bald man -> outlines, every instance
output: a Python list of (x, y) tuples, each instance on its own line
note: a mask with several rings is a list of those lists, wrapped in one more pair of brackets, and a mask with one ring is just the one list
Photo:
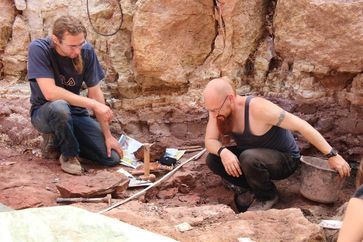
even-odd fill
[[(241, 211), (247, 210), (251, 211), (271, 209), (278, 200), (277, 190), (272, 180), (278, 180), (287, 178), (295, 171), (300, 161), (300, 153), (291, 131), (297, 131), (327, 157), (329, 166), (337, 171), (343, 177), (350, 175), (350, 166), (322, 136), (318, 131), (305, 121), (261, 97), (245, 96), (238, 96), (227, 77), (212, 80), (207, 85), (203, 93), (205, 107), (209, 113), (209, 118), (206, 130), (205, 141), (206, 148), (210, 153), (207, 158), (207, 165), (212, 171), (234, 185), (241, 187), (245, 192), (235, 197), (237, 208)], [(237, 145), (227, 147), (222, 144), (221, 139), (226, 135), (232, 137)]]

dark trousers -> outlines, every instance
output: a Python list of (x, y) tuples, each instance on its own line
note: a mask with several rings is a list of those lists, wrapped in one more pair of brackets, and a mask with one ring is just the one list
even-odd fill
[(65, 100), (56, 100), (58, 101), (48, 102), (32, 112), (31, 121), (34, 127), (39, 131), (43, 133), (54, 133), (55, 137), (55, 142), (62, 154), (66, 157), (73, 157), (78, 155), (102, 165), (111, 166), (119, 164), (120, 158), (118, 154), (112, 149), (111, 157), (107, 157), (107, 152), (104, 138), (102, 130), (98, 122), (90, 116), (86, 110), (70, 106)]
[(236, 146), (228, 147), (228, 149), (236, 155), (239, 160), (241, 169), (243, 174), (238, 177), (234, 177), (227, 174), (220, 158), (213, 154), (208, 154), (206, 161), (208, 167), (215, 173), (234, 185), (246, 188), (252, 191), (257, 199), (264, 200), (272, 199), (277, 193), (277, 189), (272, 180), (280, 180), (289, 177), (297, 169), (299, 162), (299, 158), (292, 158), (291, 154), (279, 152), (280, 151), (261, 148), (242, 150)]

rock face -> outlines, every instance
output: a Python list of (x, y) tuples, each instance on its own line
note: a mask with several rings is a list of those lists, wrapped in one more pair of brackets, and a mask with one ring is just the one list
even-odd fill
[[(132, 45), (134, 49), (134, 65), (136, 77), (136, 82), (140, 84), (143, 89), (158, 88), (165, 86), (169, 88), (179, 88), (186, 87), (188, 80), (187, 76), (198, 66), (202, 64), (210, 52), (216, 33), (213, 11), (213, 0), (201, 0), (197, 1), (185, 0), (181, 1), (169, 0), (150, 0), (148, 1), (141, 1), (135, 14), (134, 19), (132, 39)], [(143, 37), (148, 34), (148, 38)]]
[(23, 19), (23, 17), (18, 15), (15, 20), (13, 25), (12, 36), (12, 40), (8, 44), (5, 51), (3, 58), (4, 64), (4, 72), (5, 76), (9, 79), (14, 79), (16, 80), (21, 79), (25, 79), (26, 72), (27, 58), (27, 48), (30, 42), (30, 38), (27, 24)]
[(11, 35), (12, 29), (12, 25), (15, 18), (15, 8), (13, 5), (13, 1), (9, 0), (5, 0), (0, 2), (0, 27), (1, 31), (0, 40), (0, 51), (3, 52), (6, 46)]
[(318, 74), (329, 74), (329, 72), (341, 72), (358, 73), (362, 71), (363, 65), (363, 58), (360, 54), (363, 50), (362, 13), (363, 5), (363, 1), (327, 1), (305, 0), (297, 2), (290, 0), (278, 1), (274, 20), (275, 32), (275, 44), (276, 50), (284, 59), (299, 60), (303, 60), (311, 64), (312, 67), (311, 72)]
[[(106, 93), (107, 101), (115, 111), (115, 117), (111, 130), (118, 135), (123, 131), (143, 142), (162, 141), (167, 144), (189, 144), (202, 142), (207, 118), (207, 114), (202, 105), (201, 92), (206, 83), (213, 78), (226, 75), (232, 78), (241, 94), (264, 95), (277, 102), (284, 108), (304, 118), (323, 133), (324, 137), (344, 155), (357, 160), (362, 153), (363, 131), (361, 121), (363, 111), (360, 107), (363, 102), (362, 84), (363, 58), (361, 54), (363, 50), (363, 23), (362, 19), (363, 1), (359, 0), (342, 1), (304, 0), (296, 2), (291, 0), (268, 1), (260, 0), (232, 1), (218, 0), (161, 0), (121, 0), (123, 19), (121, 29), (117, 32), (122, 17), (115, 1), (89, 1), (90, 19), (87, 15), (86, 1), (52, 1), (36, 0), (18, 1), (2, 0), (0, 4), (0, 79), (23, 82), (26, 78), (27, 45), (30, 41), (50, 34), (53, 21), (62, 14), (66, 13), (80, 17), (88, 30), (87, 40), (94, 46), (107, 75), (102, 87)], [(307, 143), (300, 142), (303, 151), (312, 151)], [(98, 33), (105, 33), (111, 36), (103, 36)]]

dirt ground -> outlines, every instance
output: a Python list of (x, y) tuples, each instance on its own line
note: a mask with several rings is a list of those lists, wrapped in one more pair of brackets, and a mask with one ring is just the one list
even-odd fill
[[(156, 208), (200, 207), (218, 204), (224, 204), (230, 207), (236, 212), (233, 200), (233, 194), (218, 177), (212, 174), (205, 165), (205, 154), (199, 159), (188, 163), (179, 170), (170, 178), (155, 188), (151, 189), (144, 195), (106, 213), (106, 215), (115, 217), (125, 222), (156, 232), (166, 233), (159, 229), (163, 226), (163, 221), (160, 217), (160, 210), (155, 219), (159, 223), (146, 223), (140, 220), (140, 215), (147, 214), (148, 221), (153, 221), (153, 213), (149, 210), (159, 210)], [(0, 202), (14, 209), (22, 209), (34, 207), (57, 206), (56, 198), (60, 196), (55, 184), (71, 176), (61, 171), (59, 162), (55, 160), (46, 160), (39, 157), (39, 150), (33, 150), (22, 147), (8, 147), (0, 142)], [(280, 209), (295, 207), (301, 208), (305, 216), (313, 223), (318, 223), (322, 219), (330, 219), (340, 215), (336, 210), (347, 201), (354, 191), (354, 184), (355, 168), (351, 177), (346, 180), (337, 202), (328, 205), (310, 201), (299, 194), (299, 189), (301, 172), (299, 168), (289, 179), (276, 182), (281, 197), (275, 208)], [(106, 208), (106, 204), (84, 204), (74, 204), (91, 211), (97, 212)], [(114, 172), (121, 167), (105, 168), (94, 166), (85, 166), (88, 175), (103, 169)], [(141, 190), (142, 189), (128, 189), (124, 194), (124, 199)], [(327, 232), (328, 241), (333, 237), (336, 232)], [(221, 216), (217, 222), (223, 222), (227, 217)], [(184, 155), (182, 161), (186, 159), (195, 153)], [(114, 203), (123, 199), (113, 199)], [(166, 235), (173, 237), (172, 231)], [(170, 222), (166, 220), (164, 225)]]

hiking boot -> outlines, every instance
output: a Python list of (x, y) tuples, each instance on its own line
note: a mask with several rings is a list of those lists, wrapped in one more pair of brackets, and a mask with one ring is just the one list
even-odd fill
[(77, 157), (68, 157), (68, 158), (62, 155), (61, 155), (59, 159), (59, 160), (61, 164), (61, 169), (67, 173), (74, 175), (82, 175), (82, 168), (79, 161)]
[(245, 212), (249, 207), (254, 200), (254, 194), (249, 191), (239, 194), (235, 194), (234, 199), (234, 201), (236, 205), (237, 210), (240, 212)]
[(264, 211), (272, 208), (278, 201), (278, 195), (276, 194), (272, 199), (263, 201), (258, 199), (255, 199), (247, 210), (248, 211)]
[(43, 140), (41, 146), (42, 158), (47, 159), (57, 159), (60, 157), (60, 153), (55, 143), (55, 137), (53, 133), (42, 133), (42, 136)]

